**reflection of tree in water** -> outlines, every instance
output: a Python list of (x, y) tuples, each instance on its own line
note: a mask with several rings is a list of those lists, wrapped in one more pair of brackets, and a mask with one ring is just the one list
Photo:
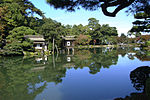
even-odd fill
[[(1, 95), (1, 99), (4, 100), (14, 100), (21, 99), (19, 100), (23, 99), (21, 100), (29, 99), (29, 100), (34, 98), (35, 94), (28, 94), (27, 86), (28, 82), (28, 80), (33, 76), (28, 73), (27, 73), (32, 65), (28, 66), (26, 63), (24, 66), (23, 61), (23, 59), (19, 57), (17, 58), (7, 58), (3, 60), (2, 65), (0, 69), (0, 74), (4, 76), (1, 81), (0, 83), (2, 86), (0, 90)], [(40, 90), (41, 89), (37, 90), (40, 91)], [(5, 84), (2, 83), (4, 82)]]
[(128, 50), (129, 49), (125, 48), (120, 47), (117, 49), (118, 53), (119, 54), (123, 57), (127, 54)]
[(113, 100), (150, 100), (150, 67), (146, 66), (142, 66), (140, 67), (139, 67), (134, 70), (130, 73), (130, 78), (134, 88), (139, 91), (142, 91), (142, 93), (131, 93), (131, 95), (129, 96), (124, 97), (126, 98), (117, 98)]
[(86, 49), (78, 51), (77, 50), (75, 57), (74, 56), (75, 64), (78, 68), (88, 67), (90, 70), (89, 72), (92, 74), (97, 74), (95, 73), (100, 72), (100, 70), (103, 66), (103, 68), (108, 68), (112, 65), (113, 65), (117, 64), (118, 58), (118, 56), (117, 51), (112, 48), (97, 48), (99, 49), (93, 48), (95, 49), (85, 50)]
[(146, 50), (139, 50), (136, 54), (135, 56), (140, 60), (143, 61), (150, 61), (150, 51)]
[(95, 73), (100, 72), (100, 69), (103, 68), (108, 68), (112, 65), (116, 65), (118, 61), (118, 55), (121, 55), (123, 58), (126, 54), (129, 59), (134, 60), (136, 52), (138, 52), (134, 49), (136, 48), (130, 47), (120, 47), (116, 48), (110, 47), (106, 47), (108, 48), (96, 48), (88, 49), (74, 50), (76, 51), (74, 56), (72, 57), (74, 66), (76, 66), (75, 69), (80, 68), (82, 69), (83, 67), (87, 67), (91, 70), (89, 72), (92, 74), (97, 74)]
[(127, 54), (129, 59), (132, 60), (134, 60), (135, 59), (133, 54), (127, 53), (129, 54)]
[[(54, 68), (51, 62), (49, 64), (45, 65), (41, 63), (36, 63), (34, 58), (24, 59), (23, 59), (20, 57), (15, 57), (13, 58), (5, 58), (2, 60), (1, 58), (0, 77), (0, 99), (3, 100), (34, 100), (34, 98), (46, 88), (47, 84), (47, 82), (55, 82), (56, 84), (62, 82), (62, 77), (66, 76), (65, 75), (66, 69), (60, 66), (60, 65)], [(34, 68), (38, 67), (45, 67), (45, 69), (39, 70), (31, 70)], [(49, 60), (53, 61), (52, 60), (51, 57)]]
[(123, 58), (127, 53), (128, 58), (132, 60), (134, 60), (135, 57), (142, 61), (150, 61), (150, 51), (148, 50), (144, 50), (139, 48), (137, 49), (133, 47), (120, 47), (116, 49), (119, 55), (121, 55)]
[(90, 65), (91, 61), (91, 55), (92, 55), (90, 51), (85, 49), (81, 50), (79, 50), (74, 53), (77, 55), (74, 55), (73, 60), (75, 64), (78, 68), (82, 68), (87, 66)]
[(99, 49), (97, 50), (97, 54), (93, 54), (91, 59), (93, 60), (91, 65), (89, 66), (90, 72), (90, 73), (94, 74), (98, 72), (99, 72), (102, 67), (104, 68), (108, 68), (112, 65), (116, 65), (118, 60), (118, 58), (117, 51), (112, 49), (113, 48), (105, 48), (107, 49), (101, 48), (103, 49)]
[[(134, 59), (133, 55), (130, 54), (135, 53), (136, 53), (136, 49), (135, 51), (134, 47), (120, 47), (116, 49), (119, 56), (120, 54), (123, 58), (127, 53), (129, 59), (133, 60)], [(129, 53), (129, 54), (128, 55), (128, 53)]]
[[(65, 59), (66, 59), (66, 56), (62, 55), (63, 56), (60, 55), (57, 59), (57, 61), (55, 58), (55, 67), (53, 66), (53, 62), (52, 57), (51, 55), (45, 65), (43, 62), (37, 63), (34, 58), (22, 59), (24, 58), (18, 57), (4, 58), (0, 60), (0, 100), (32, 100), (47, 87), (47, 82), (53, 82), (57, 84), (62, 82), (62, 78), (65, 77), (66, 71), (67, 68), (62, 66), (68, 63)], [(88, 67), (91, 70), (89, 71), (91, 74), (95, 74), (100, 71), (101, 68), (108, 68), (112, 65), (113, 65), (117, 64), (118, 58), (118, 54), (122, 53), (125, 54), (122, 49), (110, 48), (104, 48), (98, 49), (94, 48), (96, 49), (86, 49), (78, 51), (76, 51), (74, 56), (72, 58), (71, 63), (75, 65), (75, 69), (78, 68)], [(146, 92), (148, 87), (149, 91), (150, 89), (146, 84), (146, 86)], [(133, 78), (133, 80), (135, 79), (137, 83), (137, 78)], [(44, 68), (42, 69), (38, 69), (38, 67)], [(147, 84), (150, 82), (150, 81), (147, 81)], [(138, 88), (142, 90), (142, 87)], [(136, 96), (136, 93), (132, 95)], [(128, 100), (129, 99), (125, 99), (126, 100)]]

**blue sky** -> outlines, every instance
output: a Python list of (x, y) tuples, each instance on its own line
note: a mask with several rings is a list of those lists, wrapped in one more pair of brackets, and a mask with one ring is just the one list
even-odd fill
[(67, 12), (64, 8), (64, 10), (57, 9), (57, 10), (50, 6), (46, 3), (46, 0), (30, 0), (35, 6), (45, 13), (45, 16), (48, 18), (52, 18), (52, 19), (62, 23), (62, 24), (67, 25), (67, 24), (72, 25), (76, 24), (77, 25), (81, 24), (86, 25), (88, 24), (88, 19), (91, 18), (95, 18), (100, 21), (98, 22), (102, 25), (103, 24), (108, 24), (112, 27), (117, 27), (118, 32), (119, 34), (124, 33), (126, 34), (131, 27), (133, 26), (132, 23), (135, 19), (134, 19), (133, 15), (131, 15), (127, 16), (127, 12), (126, 14), (125, 11), (127, 9), (125, 9), (119, 12), (116, 17), (108, 17), (103, 14), (101, 10), (101, 9), (94, 11), (87, 11), (83, 9), (78, 10), (74, 12)]

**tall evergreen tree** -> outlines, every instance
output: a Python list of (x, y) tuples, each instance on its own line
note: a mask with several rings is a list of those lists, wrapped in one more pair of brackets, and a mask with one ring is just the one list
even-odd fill
[(30, 27), (30, 26), (34, 27), (31, 24), (31, 18), (36, 21), (36, 19), (37, 18), (33, 17), (34, 13), (35, 13), (43, 17), (45, 16), (43, 15), (42, 11), (37, 8), (28, 0), (1, 0), (0, 3), (0, 48), (1, 48), (6, 44), (6, 40), (5, 42), (7, 36), (9, 35), (9, 31), (13, 30), (14, 28), (22, 26), (26, 26)]
[[(48, 3), (53, 6), (57, 9), (57, 8), (66, 9), (69, 11), (74, 11), (81, 8), (81, 7), (87, 10), (97, 10), (101, 8), (102, 8), (103, 13), (107, 16), (115, 17), (118, 12), (123, 9), (129, 6), (135, 2), (143, 1), (141, 0), (47, 0)], [(114, 11), (110, 12), (109, 12), (107, 8), (109, 8), (110, 7), (116, 7)]]
[(137, 19), (137, 20), (133, 22), (133, 26), (134, 25), (130, 31), (131, 32), (139, 33), (140, 32), (145, 32), (143, 33), (148, 32), (150, 32), (150, 14), (145, 13), (144, 11), (141, 11), (134, 15), (135, 19)]

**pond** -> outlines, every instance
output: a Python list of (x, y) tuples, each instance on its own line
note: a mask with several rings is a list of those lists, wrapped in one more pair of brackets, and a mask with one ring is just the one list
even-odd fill
[(147, 66), (150, 66), (150, 53), (146, 51), (134, 48), (94, 48), (92, 49), (87, 49), (75, 50), (74, 54), (60, 54), (52, 56), (46, 57), (47, 56), (39, 57), (1, 57), (0, 60), (0, 100), (137, 100), (137, 98), (142, 98), (139, 100), (150, 100), (150, 68)]

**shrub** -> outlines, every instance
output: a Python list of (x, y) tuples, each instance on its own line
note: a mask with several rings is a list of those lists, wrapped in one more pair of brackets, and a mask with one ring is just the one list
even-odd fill
[(150, 41), (147, 41), (146, 44), (146, 46), (150, 46)]
[(77, 39), (76, 42), (77, 44), (84, 45), (89, 44), (89, 43), (91, 40), (91, 36), (87, 35), (80, 34)]

